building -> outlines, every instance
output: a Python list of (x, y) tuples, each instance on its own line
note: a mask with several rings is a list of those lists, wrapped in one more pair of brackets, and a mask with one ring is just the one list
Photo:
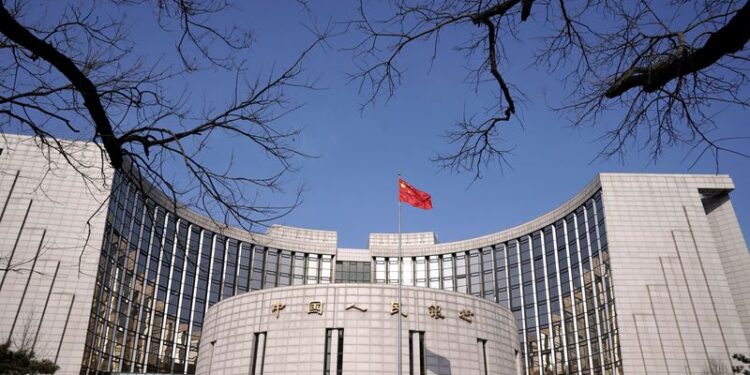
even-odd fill
[[(125, 177), (102, 166), (98, 148), (84, 142), (70, 145), (91, 159), (91, 179), (85, 181), (53, 151), (40, 152), (36, 139), (6, 134), (0, 137), (0, 296), (0, 337), (35, 348), (39, 356), (53, 359), (61, 368), (60, 373), (235, 373), (234, 365), (251, 374), (259, 363), (267, 363), (269, 372), (278, 371), (278, 337), (288, 337), (291, 346), (303, 344), (313, 361), (299, 373), (358, 368), (359, 345), (395, 346), (367, 330), (360, 319), (347, 320), (347, 314), (367, 318), (370, 330), (392, 325), (390, 293), (398, 282), (397, 234), (370, 234), (368, 249), (338, 249), (335, 232), (273, 226), (264, 234), (219, 227), (196, 212), (174, 207), (158, 190), (137, 188)], [(563, 205), (525, 224), (474, 239), (438, 244), (433, 233), (403, 233), (404, 326), (402, 343), (404, 366), (424, 364), (426, 373), (475, 373), (482, 370), (481, 358), (495, 368), (506, 368), (518, 349), (518, 367), (523, 374), (592, 374), (701, 373), (710, 360), (729, 366), (732, 353), (750, 353), (750, 257), (728, 195), (735, 187), (727, 175), (600, 174)], [(466, 356), (440, 346), (440, 329), (433, 324), (464, 324), (461, 339)], [(383, 365), (377, 373), (396, 373), (396, 355), (383, 349), (383, 359), (365, 359)], [(298, 338), (281, 319), (308, 324), (311, 331)], [(486, 324), (515, 330), (517, 341), (505, 342), (502, 330), (486, 334)], [(431, 306), (441, 306), (447, 317), (438, 321), (428, 314)], [(306, 313), (310, 301), (323, 303), (323, 315)], [(471, 325), (457, 316), (465, 308), (475, 313), (476, 319)], [(368, 313), (346, 310), (347, 304), (367, 304)], [(277, 303), (286, 305), (277, 319), (272, 306)], [(481, 357), (478, 348), (484, 343), (490, 355)], [(363, 297), (337, 301), (335, 295)], [(452, 357), (479, 361), (472, 365)]]
[(402, 287), (402, 309), (397, 302), (397, 285), (338, 284), (274, 288), (242, 294), (219, 302), (207, 312), (198, 358), (197, 374), (383, 374), (394, 373), (397, 361), (398, 317), (400, 312), (402, 323), (402, 361), (405, 374), (516, 374), (520, 365), (519, 348), (515, 321), (509, 310), (488, 300), (444, 290), (413, 287)]

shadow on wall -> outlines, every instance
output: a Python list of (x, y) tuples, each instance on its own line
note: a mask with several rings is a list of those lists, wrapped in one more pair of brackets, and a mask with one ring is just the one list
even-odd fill
[(451, 365), (450, 360), (438, 354), (431, 351), (427, 348), (425, 348), (425, 357), (426, 367), (427, 373), (439, 375), (451, 375)]

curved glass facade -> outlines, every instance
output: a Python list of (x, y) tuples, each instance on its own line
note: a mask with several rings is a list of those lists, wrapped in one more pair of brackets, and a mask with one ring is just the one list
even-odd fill
[(331, 282), (333, 256), (270, 248), (236, 240), (187, 221), (142, 194), (132, 185), (116, 175), (108, 213), (84, 355), (82, 373), (112, 372), (193, 373), (203, 321), (207, 309), (220, 300), (248, 291), (283, 286)]
[[(330, 283), (334, 274), (348, 282), (398, 283), (399, 258), (395, 257), (373, 257), (368, 267), (358, 262), (334, 259), (333, 255), (267, 247), (230, 237), (182, 218), (143, 194), (121, 177), (116, 176), (109, 208), (82, 368), (83, 373), (110, 372), (193, 373), (206, 309), (221, 300), (248, 291), (291, 285)], [(441, 289), (465, 293), (491, 300), (510, 309), (516, 317), (524, 374), (622, 373), (603, 208), (600, 190), (574, 210), (548, 225), (516, 238), (486, 247), (402, 259), (404, 285)]]
[[(600, 190), (578, 208), (558, 220), (553, 224), (511, 240), (482, 248), (438, 255), (404, 258), (403, 284), (457, 291), (492, 300), (510, 309), (516, 318), (525, 374), (617, 374), (622, 373), (611, 275), (609, 263), (603, 205)], [(375, 257), (375, 283), (398, 283), (398, 258)]]

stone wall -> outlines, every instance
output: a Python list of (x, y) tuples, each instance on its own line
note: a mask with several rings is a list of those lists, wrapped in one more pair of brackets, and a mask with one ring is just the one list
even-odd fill
[[(350, 284), (336, 284), (279, 288), (253, 292), (227, 299), (210, 308), (205, 323), (198, 359), (197, 374), (260, 374), (261, 362), (264, 374), (319, 374), (324, 372), (324, 363), (328, 361), (331, 374), (336, 374), (338, 342), (337, 331), (333, 330), (330, 359), (325, 356), (327, 329), (343, 329), (343, 374), (397, 374), (397, 315), (392, 314), (392, 302), (397, 301), (397, 288), (393, 286)], [(403, 374), (409, 374), (410, 363), (419, 374), (419, 334), (413, 335), (410, 343), (410, 331), (424, 331), (424, 366), (427, 374), (517, 374), (517, 329), (512, 314), (508, 310), (488, 301), (456, 293), (423, 288), (403, 287), (402, 346)], [(322, 303), (320, 314), (309, 311), (311, 301)], [(265, 333), (265, 346), (262, 339), (255, 341), (257, 333)], [(459, 315), (462, 310), (472, 313), (463, 320)], [(439, 315), (434, 311), (437, 306), (441, 309)]]

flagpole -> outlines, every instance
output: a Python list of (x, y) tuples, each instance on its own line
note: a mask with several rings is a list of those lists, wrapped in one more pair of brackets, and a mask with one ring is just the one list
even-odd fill
[[(402, 303), (401, 299), (402, 295), (401, 287), (402, 283), (402, 249), (401, 226), (401, 201), (399, 198), (398, 203), (398, 308), (398, 340), (397, 344), (398, 348), (398, 359), (397, 357), (398, 369), (397, 374), (402, 375)], [(401, 176), (399, 172), (398, 176), (400, 181)]]

